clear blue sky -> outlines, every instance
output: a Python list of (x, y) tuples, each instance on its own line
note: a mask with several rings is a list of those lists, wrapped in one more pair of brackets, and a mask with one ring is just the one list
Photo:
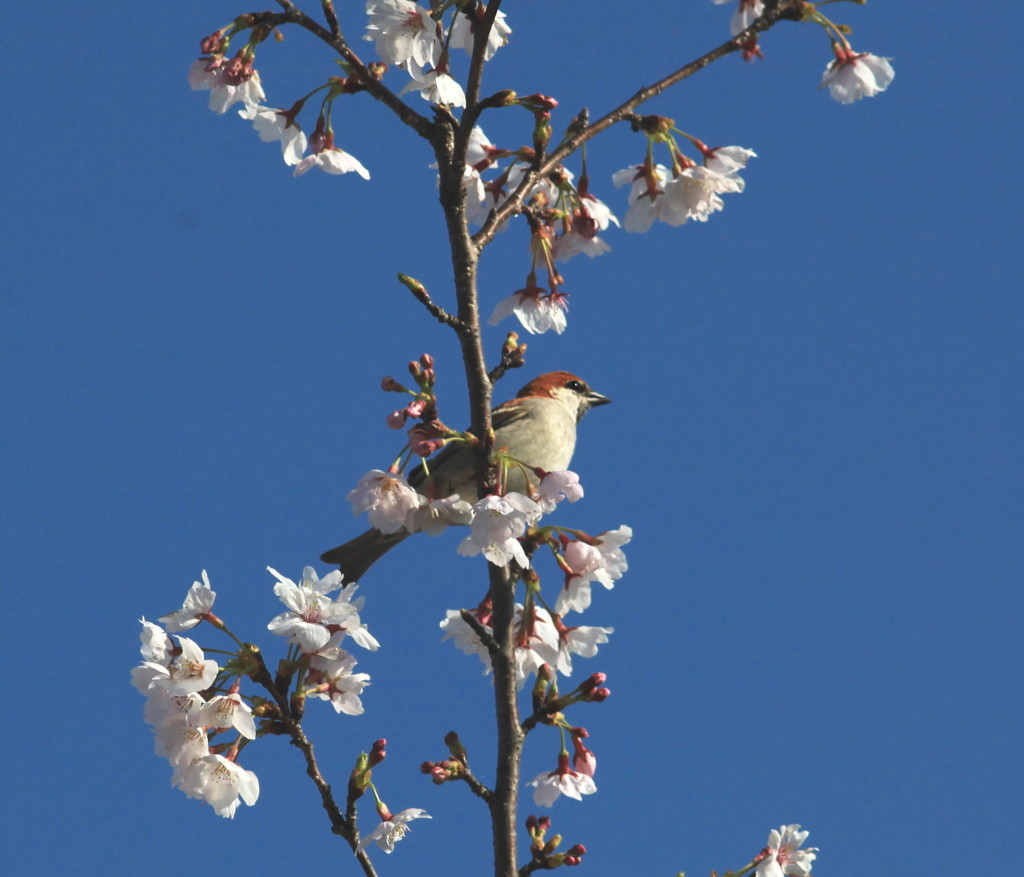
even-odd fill
[[(705, 141), (755, 148), (745, 191), (705, 224), (607, 236), (614, 253), (566, 265), (572, 310), (566, 335), (530, 338), (528, 366), (501, 385), (499, 397), (553, 367), (577, 371), (615, 403), (588, 416), (575, 462), (588, 496), (558, 520), (596, 531), (631, 524), (630, 573), (583, 617), (617, 631), (596, 659), (577, 665), (608, 673), (612, 699), (569, 716), (588, 727), (599, 761), (596, 797), (554, 807), (555, 829), (588, 847), (587, 873), (702, 874), (747, 862), (774, 826), (799, 821), (821, 849), (815, 874), (953, 874), (1015, 862), (1021, 825), (1021, 487), (1022, 475), (1020, 202), (1016, 4), (1003, 1), (953, 8), (888, 2), (826, 7), (854, 26), (854, 47), (894, 58), (896, 81), (886, 94), (844, 108), (815, 88), (830, 53), (815, 29), (784, 24), (764, 40), (765, 62), (723, 61), (650, 105)], [(388, 464), (396, 448), (377, 381), (427, 349), (436, 356), (447, 420), (466, 420), (456, 344), (393, 279), (398, 270), (420, 278), (443, 303), (451, 300), (429, 152), (368, 99), (348, 99), (335, 123), (340, 142), (370, 168), (372, 181), (313, 173), (297, 180), (240, 118), (214, 116), (184, 80), (200, 38), (248, 7), (218, 2), (15, 5), (6, 15), (0, 55), (7, 109), (3, 169), (3, 550), (8, 599), (4, 655), (9, 695), (3, 753), (5, 872), (16, 875), (234, 873), (354, 873), (286, 742), (266, 739), (245, 753), (263, 786), (259, 804), (227, 822), (170, 788), (127, 676), (137, 659), (137, 618), (172, 611), (204, 567), (219, 594), (217, 609), (242, 635), (277, 650), (264, 625), (279, 610), (266, 564), (294, 577), (324, 549), (359, 531), (344, 497), (362, 471)], [(364, 582), (365, 618), (384, 647), (358, 666), (374, 678), (357, 719), (311, 704), (309, 726), (332, 782), (343, 788), (354, 753), (387, 736), (390, 757), (376, 777), (392, 810), (421, 806), (431, 814), (380, 868), (382, 874), (484, 874), (490, 868), (483, 807), (459, 785), (434, 788), (416, 767), (443, 755), (442, 734), (458, 729), (479, 772), (490, 773), (490, 683), (436, 629), (446, 610), (479, 601), (484, 564), (456, 557), (452, 534), (385, 559)], [(556, 131), (584, 104), (595, 114), (725, 38), (730, 10), (709, 2), (506, 4), (513, 37), (489, 70), (487, 87), (551, 93), (562, 102)], [(257, 59), (272, 104), (287, 104), (336, 70), (326, 50), (296, 30)], [(485, 308), (523, 284), (526, 236), (517, 224), (488, 252), (481, 282)], [(622, 128), (590, 148), (592, 189), (625, 214), (625, 192), (611, 189), (610, 173), (642, 157), (642, 139)], [(483, 122), (501, 146), (525, 142), (527, 114), (511, 110)], [(523, 764), (528, 778), (554, 761), (556, 736), (536, 733)], [(492, 357), (508, 325), (486, 331)], [(358, 36), (360, 3), (342, 21)]]

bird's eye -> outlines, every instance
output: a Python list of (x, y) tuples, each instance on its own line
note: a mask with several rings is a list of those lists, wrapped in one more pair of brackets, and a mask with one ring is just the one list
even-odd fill
[(586, 393), (586, 387), (581, 381), (577, 380), (570, 380), (566, 385), (567, 388), (576, 392), (582, 393)]

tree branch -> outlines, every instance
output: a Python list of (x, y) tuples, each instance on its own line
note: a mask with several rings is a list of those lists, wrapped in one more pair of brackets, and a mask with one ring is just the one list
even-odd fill
[(636, 107), (703, 69), (711, 63), (725, 56), (740, 50), (751, 37), (770, 28), (783, 19), (799, 18), (799, 13), (803, 6), (803, 0), (766, 0), (764, 13), (746, 29), (721, 45), (653, 83), (640, 89), (630, 98), (559, 145), (536, 170), (526, 173), (516, 189), (503, 204), (492, 212), (484, 224), (472, 238), (478, 252), (491, 242), (501, 224), (512, 214), (520, 210), (524, 197), (538, 179), (549, 173), (583, 144), (612, 125), (627, 118)]
[(493, 607), (492, 626), (498, 650), (490, 655), (493, 672), (497, 729), (497, 752), (496, 775), (492, 799), (488, 802), (491, 812), (494, 852), (494, 877), (516, 877), (517, 808), (521, 749), (524, 738), (519, 726), (513, 625), (515, 608), (515, 585), (518, 577), (508, 568), (489, 564), (491, 602)]
[(268, 23), (273, 19), (278, 23), (294, 23), (313, 34), (337, 52), (350, 66), (367, 92), (374, 98), (388, 106), (400, 120), (426, 139), (430, 139), (434, 125), (430, 120), (415, 111), (372, 74), (356, 53), (350, 47), (339, 30), (333, 33), (314, 20), (288, 0), (276, 0), (285, 11), (279, 14), (269, 13), (254, 13), (254, 19), (259, 23)]
[(355, 854), (366, 877), (377, 877), (376, 872), (368, 856), (358, 849), (358, 836), (354, 828), (355, 822), (343, 816), (334, 798), (331, 787), (322, 775), (315, 757), (314, 746), (305, 734), (300, 721), (294, 718), (287, 695), (275, 685), (259, 649), (253, 645), (247, 645), (247, 650), (257, 663), (257, 668), (249, 677), (266, 689), (280, 710), (280, 720), (287, 730), (292, 744), (302, 752), (306, 765), (306, 772), (320, 793), (322, 805), (330, 820), (332, 833), (342, 837), (349, 845)]
[(459, 319), (434, 303), (426, 289), (420, 282), (406, 275), (399, 273), (397, 276), (399, 281), (422, 303), (431, 315), (440, 322), (451, 326), (457, 330), (461, 328), (461, 323)]

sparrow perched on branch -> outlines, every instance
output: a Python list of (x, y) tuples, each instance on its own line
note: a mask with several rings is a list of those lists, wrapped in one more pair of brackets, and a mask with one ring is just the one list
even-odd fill
[[(568, 469), (575, 447), (577, 423), (590, 408), (610, 402), (609, 398), (592, 390), (586, 382), (569, 372), (557, 371), (538, 376), (521, 389), (515, 398), (496, 407), (492, 413), (496, 449), (506, 448), (509, 455), (527, 466), (549, 472)], [(409, 475), (409, 484), (428, 499), (441, 499), (456, 494), (470, 504), (477, 502), (476, 459), (474, 452), (463, 443), (451, 443), (429, 461), (429, 475), (419, 466)], [(344, 544), (321, 554), (322, 562), (338, 565), (346, 582), (357, 581), (373, 563), (410, 534), (405, 528), (387, 534), (371, 529)], [(529, 477), (522, 467), (513, 465), (507, 469), (503, 484), (505, 492), (514, 491), (528, 496), (536, 488), (539, 477)]]

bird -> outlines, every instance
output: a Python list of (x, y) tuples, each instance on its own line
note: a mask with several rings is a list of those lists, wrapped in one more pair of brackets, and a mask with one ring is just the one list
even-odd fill
[[(541, 374), (527, 383), (514, 398), (495, 407), (492, 413), (496, 449), (507, 448), (509, 455), (527, 466), (550, 472), (568, 469), (575, 449), (577, 424), (589, 409), (611, 402), (609, 398), (595, 391), (582, 379), (566, 370)], [(429, 476), (421, 465), (410, 473), (409, 483), (420, 493), (434, 500), (456, 494), (471, 504), (477, 502), (476, 457), (463, 443), (451, 443), (429, 461)], [(322, 553), (321, 561), (340, 567), (345, 582), (355, 582), (381, 557), (411, 534), (404, 528), (388, 535), (372, 528), (348, 542)], [(520, 466), (510, 466), (503, 484), (507, 493), (513, 491), (529, 495), (536, 484)]]

